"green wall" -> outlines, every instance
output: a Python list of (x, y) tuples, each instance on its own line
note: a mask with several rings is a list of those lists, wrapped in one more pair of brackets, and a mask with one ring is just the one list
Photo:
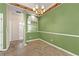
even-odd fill
[[(53, 33), (53, 32), (66, 34), (75, 35), (79, 35), (79, 4), (62, 4), (62, 5), (51, 11), (44, 15), (45, 16), (40, 17), (39, 24), (39, 31), (49, 32)], [(41, 39), (45, 40), (60, 47), (69, 51), (78, 55), (79, 55), (79, 37), (72, 37), (60, 35), (50, 34), (48, 34), (40, 32), (39, 34)]]
[(0, 13), (3, 13), (3, 29), (4, 27), (3, 32), (3, 36), (4, 34), (3, 39), (3, 47), (5, 50), (6, 46), (6, 4), (2, 3), (0, 3)]

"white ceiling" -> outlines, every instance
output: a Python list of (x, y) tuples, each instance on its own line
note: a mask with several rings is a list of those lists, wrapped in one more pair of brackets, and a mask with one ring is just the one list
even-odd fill
[(47, 8), (52, 4), (56, 4), (54, 3), (20, 3), (20, 4), (28, 7), (31, 8), (35, 7), (35, 5), (38, 5), (40, 8), (43, 4), (44, 5), (46, 9)]
[(18, 8), (17, 7), (12, 5), (8, 5), (8, 9), (12, 11), (13, 13), (18, 12), (16, 11), (22, 12), (22, 9)]
[[(56, 4), (54, 3), (17, 3), (23, 5), (27, 7), (32, 8), (36, 6), (34, 5), (42, 6), (40, 5), (44, 5), (46, 9), (47, 8), (50, 6)], [(15, 12), (18, 11), (22, 12), (23, 10), (23, 9), (15, 7), (16, 6), (9, 5), (9, 8)], [(28, 10), (27, 9), (26, 13), (31, 14), (35, 14), (35, 13)]]
[(12, 11), (14, 13), (18, 12), (16, 11), (21, 12), (25, 12), (27, 14), (35, 14), (33, 12), (28, 10), (27, 11), (23, 10), (25, 9), (19, 8), (10, 4), (8, 4), (8, 9)]

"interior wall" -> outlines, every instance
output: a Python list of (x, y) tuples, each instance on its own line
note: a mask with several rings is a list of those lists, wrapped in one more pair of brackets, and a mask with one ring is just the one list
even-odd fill
[[(40, 17), (39, 24), (39, 31), (43, 31), (38, 33), (41, 35), (40, 36), (40, 38), (47, 41), (60, 47), (69, 51), (78, 55), (79, 55), (79, 4), (70, 4), (64, 3), (66, 4), (63, 4), (51, 11), (44, 15), (45, 16)], [(58, 34), (53, 34), (56, 33)], [(64, 34), (66, 35), (63, 35)]]

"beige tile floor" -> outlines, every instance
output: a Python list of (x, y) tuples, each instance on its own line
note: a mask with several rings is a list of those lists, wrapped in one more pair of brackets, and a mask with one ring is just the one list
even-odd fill
[(27, 44), (27, 46), (23, 46), (22, 41), (15, 41), (11, 42), (10, 46), (8, 50), (4, 52), (0, 52), (0, 55), (5, 56), (3, 55), (8, 56), (71, 56), (71, 55), (60, 50), (54, 47), (53, 47), (46, 43), (40, 40), (35, 40), (37, 41), (32, 41)]

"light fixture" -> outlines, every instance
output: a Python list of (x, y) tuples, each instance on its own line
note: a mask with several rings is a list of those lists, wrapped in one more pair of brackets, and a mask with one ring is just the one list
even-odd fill
[(37, 5), (35, 5), (35, 8), (34, 6), (33, 10), (37, 15), (41, 15), (45, 12), (45, 8), (43, 4), (41, 7)]

